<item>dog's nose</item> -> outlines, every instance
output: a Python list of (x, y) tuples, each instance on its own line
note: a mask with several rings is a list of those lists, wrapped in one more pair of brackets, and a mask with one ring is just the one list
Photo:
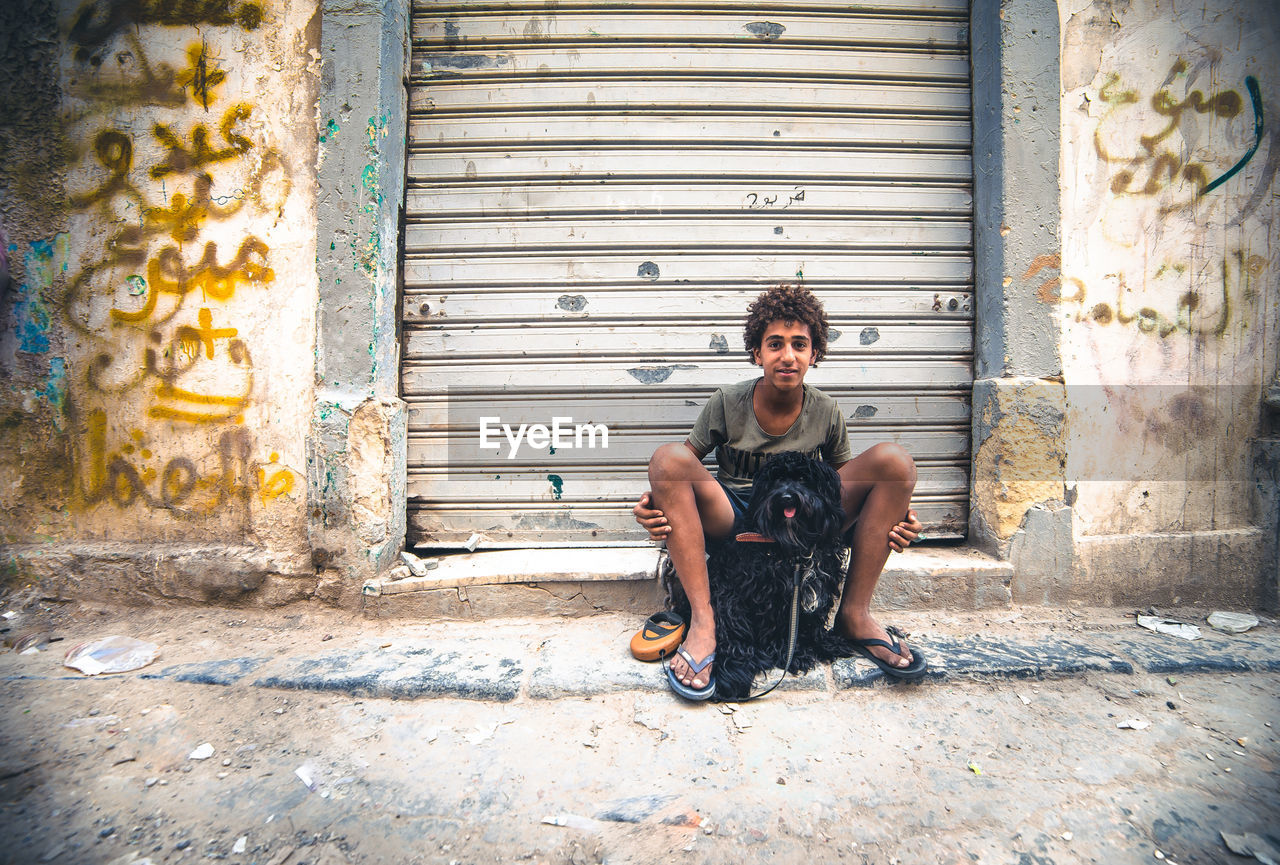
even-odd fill
[(779, 501), (780, 505), (784, 508), (793, 508), (797, 505), (797, 500), (795, 495), (791, 493), (785, 493), (780, 496)]

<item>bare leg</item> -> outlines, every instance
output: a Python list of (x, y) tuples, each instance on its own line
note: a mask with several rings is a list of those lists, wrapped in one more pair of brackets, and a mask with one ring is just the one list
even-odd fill
[[(841, 467), (842, 503), (846, 512), (846, 526), (856, 518), (851, 561), (837, 615), (836, 628), (846, 636), (857, 639), (880, 639), (892, 642), (887, 632), (872, 616), (870, 610), (871, 599), (890, 552), (888, 538), (890, 530), (906, 516), (917, 475), (914, 463), (909, 454), (898, 445), (883, 443), (872, 447)], [(901, 667), (908, 667), (913, 657), (904, 643), (901, 656), (881, 647), (869, 647), (873, 654), (885, 661)]]
[[(733, 511), (723, 490), (692, 451), (683, 444), (669, 444), (658, 448), (649, 464), (649, 476), (654, 507), (662, 511), (671, 529), (666, 541), (669, 555), (691, 607), (691, 617), (683, 645), (692, 657), (700, 661), (715, 649), (715, 618), (710, 602), (709, 582), (705, 557), (705, 537), (722, 538), (732, 530)], [(683, 659), (676, 655), (670, 662), (676, 677), (684, 684), (699, 690), (707, 686), (712, 668), (708, 667), (695, 676)]]

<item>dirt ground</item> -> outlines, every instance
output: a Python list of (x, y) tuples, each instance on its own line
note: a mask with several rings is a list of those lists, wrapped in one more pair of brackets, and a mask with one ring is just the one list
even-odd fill
[[(827, 862), (870, 863), (1211, 863), (1256, 861), (1229, 853), (1219, 834), (1276, 833), (1280, 823), (1276, 730), (1280, 674), (1093, 674), (1057, 680), (951, 681), (814, 693), (780, 691), (759, 702), (730, 706), (688, 705), (661, 691), (624, 690), (589, 698), (535, 699), (525, 694), (505, 703), (445, 698), (394, 700), (260, 688), (248, 681), (228, 686), (188, 684), (130, 674), (87, 678), (60, 665), (66, 646), (117, 632), (158, 642), (163, 657), (141, 673), (176, 662), (286, 653), (476, 628), (535, 636), (547, 628), (582, 628), (624, 648), (638, 617), (458, 623), (380, 622), (316, 607), (271, 612), (203, 609), (100, 610), (36, 605), (9, 621), (9, 638), (34, 630), (63, 638), (35, 655), (0, 654), (0, 863), (195, 863), (209, 859), (278, 865), (361, 863), (682, 863)], [(977, 628), (1008, 636), (1113, 625), (1121, 612), (1035, 610), (988, 618), (916, 613), (911, 628)], [(214, 751), (206, 760), (189, 757), (204, 742)]]

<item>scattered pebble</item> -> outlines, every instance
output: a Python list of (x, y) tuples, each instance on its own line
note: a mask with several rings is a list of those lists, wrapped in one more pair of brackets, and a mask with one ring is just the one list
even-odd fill
[(190, 847), (192, 842), (188, 839), (183, 839), (175, 844), (175, 850), (184, 850)]
[(99, 831), (98, 836), (101, 838), (106, 838), (111, 836), (115, 831), (115, 826), (108, 826)]
[(244, 853), (247, 847), (247, 836), (240, 836), (232, 847), (232, 853), (239, 854)]
[(153, 786), (157, 783), (159, 779), (155, 777), (148, 777), (144, 782), (144, 787), (149, 788)]
[(213, 756), (215, 750), (211, 744), (206, 742), (199, 745), (189, 754), (189, 759), (196, 760), (203, 760)]
[(1073, 832), (1068, 831), (1061, 834), (1062, 840), (1070, 842), (1073, 838)]

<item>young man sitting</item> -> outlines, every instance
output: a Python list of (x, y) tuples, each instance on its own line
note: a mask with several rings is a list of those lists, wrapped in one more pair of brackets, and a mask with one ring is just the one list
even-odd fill
[[(924, 657), (915, 657), (896, 629), (884, 629), (870, 614), (870, 601), (891, 549), (900, 552), (916, 539), (923, 527), (909, 507), (917, 473), (911, 456), (897, 444), (881, 443), (853, 457), (843, 416), (835, 400), (804, 382), (805, 374), (825, 355), (828, 326), (822, 304), (804, 287), (782, 285), (761, 294), (748, 309), (743, 339), (754, 364), (763, 368), (761, 377), (718, 390), (704, 407), (687, 441), (660, 446), (649, 462), (650, 489), (632, 510), (654, 540), (665, 540), (669, 556), (691, 606), (691, 618), (681, 650), (671, 660), (671, 673), (685, 686), (683, 695), (702, 700), (713, 695), (711, 656), (715, 649), (715, 612), (711, 606), (705, 554), (707, 539), (722, 540), (734, 530), (735, 518), (744, 512), (754, 472), (770, 454), (786, 451), (816, 453), (840, 474), (846, 528), (854, 524), (852, 555), (834, 626), (839, 633), (866, 646), (887, 674), (913, 679), (924, 674)], [(715, 448), (719, 480), (708, 472), (701, 459)]]

